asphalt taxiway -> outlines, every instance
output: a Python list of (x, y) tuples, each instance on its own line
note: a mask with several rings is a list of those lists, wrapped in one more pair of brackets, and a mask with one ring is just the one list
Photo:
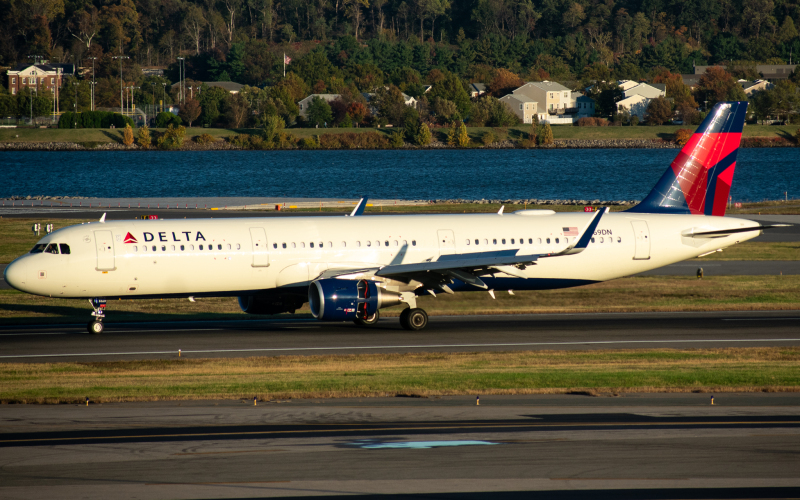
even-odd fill
[(307, 498), (325, 496), (392, 499), (595, 498), (602, 499), (683, 498), (706, 499), (800, 497), (800, 397), (795, 394), (718, 394), (712, 407), (707, 394), (623, 394), (618, 397), (554, 396), (485, 396), (477, 406), (473, 397), (263, 401), (218, 401), (36, 406), (11, 404), (0, 411), (0, 496), (5, 499), (196, 498)]
[(666, 348), (708, 348), (800, 345), (800, 310), (763, 312), (563, 314), (469, 316), (431, 316), (427, 329), (419, 332), (409, 332), (400, 328), (397, 318), (384, 318), (371, 328), (361, 328), (349, 323), (324, 323), (311, 319), (300, 319), (143, 323), (108, 323), (102, 335), (88, 335), (85, 325), (25, 326), (0, 327), (0, 362), (21, 362), (87, 361), (176, 358), (180, 349), (182, 357), (191, 358), (374, 353), (506, 351), (517, 350), (576, 350)]

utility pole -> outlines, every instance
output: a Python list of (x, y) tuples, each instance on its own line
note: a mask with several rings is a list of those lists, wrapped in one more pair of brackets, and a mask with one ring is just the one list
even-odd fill
[(120, 81), (120, 103), (121, 111), (122, 111), (124, 107), (123, 98), (123, 88), (122, 65), (122, 60), (125, 59), (129, 59), (129, 57), (127, 56), (113, 56), (112, 59), (118, 59), (120, 64), (120, 75), (119, 73)]
[(165, 88), (167, 84), (166, 82), (162, 82), (162, 89), (161, 112), (164, 112), (165, 108), (165, 101), (166, 93)]
[(95, 63), (96, 57), (89, 57), (92, 61), (92, 77), (91, 98), (91, 111), (95, 110), (94, 100), (95, 101), (94, 95), (95, 77)]

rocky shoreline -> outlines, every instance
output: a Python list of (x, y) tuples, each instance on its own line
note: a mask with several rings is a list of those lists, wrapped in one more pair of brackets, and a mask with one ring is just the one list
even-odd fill
[[(678, 148), (677, 144), (659, 139), (612, 139), (604, 140), (558, 139), (553, 145), (539, 146), (534, 149), (651, 149)], [(87, 144), (68, 142), (0, 142), (0, 151), (144, 151), (137, 145), (128, 146), (118, 143), (91, 143)], [(202, 145), (192, 141), (187, 141), (180, 151), (205, 151), (209, 150), (222, 151), (244, 149), (225, 141), (216, 141), (212, 143)], [(484, 146), (475, 145), (466, 149), (515, 149), (520, 148), (519, 143), (507, 140)], [(417, 146), (406, 144), (403, 149), (463, 149), (451, 146), (439, 141), (435, 141), (428, 146)], [(153, 147), (152, 151), (159, 151)]]

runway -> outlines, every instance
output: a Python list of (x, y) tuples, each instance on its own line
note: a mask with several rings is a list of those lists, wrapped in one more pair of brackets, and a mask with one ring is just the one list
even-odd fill
[(396, 318), (383, 319), (373, 328), (359, 328), (350, 323), (324, 323), (311, 319), (295, 319), (154, 323), (108, 323), (102, 335), (95, 336), (87, 334), (84, 325), (0, 327), (0, 362), (94, 361), (144, 359), (172, 359), (179, 355), (188, 358), (376, 353), (502, 351), (523, 350), (570, 350), (784, 346), (800, 346), (800, 310), (764, 312), (669, 313), (569, 314), (466, 316), (432, 316), (427, 329), (418, 333), (402, 330)]
[(533, 498), (662, 499), (795, 498), (799, 496), (800, 398), (795, 394), (720, 394), (712, 407), (707, 394), (625, 394), (611, 399), (580, 396), (484, 396), (477, 407), (474, 397), (264, 401), (221, 401), (39, 406), (17, 405), (4, 407), (0, 415), (0, 496), (5, 499), (196, 498), (306, 498), (335, 495), (345, 498), (420, 499), (454, 499)]

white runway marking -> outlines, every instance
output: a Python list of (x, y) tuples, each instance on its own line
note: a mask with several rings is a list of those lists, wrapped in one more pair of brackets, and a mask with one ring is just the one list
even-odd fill
[[(268, 352), (294, 352), (352, 350), (418, 349), (439, 348), (466, 348), (545, 346), (596, 345), (631, 344), (664, 344), (687, 343), (722, 343), (775, 342), (800, 342), (800, 338), (785, 338), (783, 339), (736, 339), (714, 340), (707, 339), (697, 340), (642, 340), (628, 341), (624, 340), (612, 341), (556, 342), (526, 343), (469, 344), (447, 344), (364, 346), (312, 347), (258, 348), (252, 349), (180, 350), (184, 354), (241, 353)], [(178, 349), (167, 351), (148, 351), (54, 354), (6, 355), (0, 357), (0, 359), (27, 358), (76, 357), (83, 356), (109, 356), (142, 355), (176, 354)]]
[(796, 317), (772, 318), (770, 317), (764, 317), (760, 318), (722, 318), (723, 321), (764, 321), (785, 320), (798, 320), (798, 318)]

